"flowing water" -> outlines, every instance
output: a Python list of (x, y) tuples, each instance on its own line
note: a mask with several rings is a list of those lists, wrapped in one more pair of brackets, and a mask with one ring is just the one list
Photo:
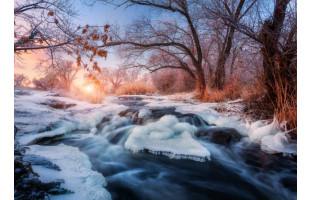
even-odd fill
[[(204, 121), (201, 117), (193, 114), (183, 114), (176, 112), (174, 107), (166, 108), (157, 108), (153, 110), (151, 115), (145, 118), (137, 118), (138, 113), (146, 103), (143, 98), (123, 98), (115, 101), (120, 104), (126, 105), (130, 109), (115, 115), (108, 114), (97, 124), (94, 133), (89, 133), (89, 131), (75, 130), (63, 136), (41, 140), (38, 144), (52, 146), (62, 143), (69, 146), (78, 147), (80, 151), (87, 155), (92, 165), (92, 169), (102, 174), (107, 180), (107, 189), (115, 200), (119, 199), (156, 200), (174, 199), (178, 200), (211, 199), (273, 199), (296, 199), (297, 182), (297, 166), (296, 157), (279, 154), (268, 154), (261, 151), (259, 146), (251, 143), (239, 137), (235, 130), (221, 127), (217, 127)], [(198, 128), (196, 136), (199, 143), (208, 148), (211, 154), (211, 160), (206, 159), (198, 161), (190, 159), (171, 159), (159, 152), (155, 155), (146, 150), (136, 153), (125, 148), (125, 142), (134, 127), (144, 125), (151, 121), (155, 121), (166, 115), (174, 115), (182, 122), (190, 123)], [(213, 141), (211, 137), (203, 134), (205, 130), (212, 130), (216, 132), (227, 133), (228, 137), (221, 138)]]

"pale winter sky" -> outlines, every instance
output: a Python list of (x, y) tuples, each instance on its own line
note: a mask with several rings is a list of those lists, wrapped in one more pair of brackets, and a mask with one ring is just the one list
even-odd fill
[[(88, 6), (83, 4), (81, 0), (75, 1), (76, 9), (78, 10), (79, 16), (73, 21), (77, 26), (80, 25), (82, 26), (87, 24), (92, 25), (101, 25), (110, 24), (117, 25), (123, 27), (142, 15), (147, 14), (147, 10), (142, 7), (127, 7), (129, 8), (121, 7), (116, 8), (116, 7), (112, 5), (106, 5), (99, 3), (97, 3), (92, 6)], [(38, 62), (38, 58), (39, 58), (43, 55), (43, 51), (37, 51), (33, 53), (22, 54), (21, 59), (14, 58), (14, 73), (22, 73), (27, 75), (31, 80), (35, 77), (39, 77), (40, 76), (35, 69), (34, 69)], [(108, 56), (106, 60), (102, 59), (98, 59), (98, 65), (105, 67), (116, 67), (122, 63), (116, 54), (113, 50), (108, 50)], [(83, 84), (82, 78), (83, 72), (82, 70), (79, 74), (78, 81), (75, 82), (78, 84)]]

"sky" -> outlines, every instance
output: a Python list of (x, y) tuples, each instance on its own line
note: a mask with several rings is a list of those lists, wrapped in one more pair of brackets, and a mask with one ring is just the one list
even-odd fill
[[(110, 24), (117, 25), (121, 27), (124, 27), (132, 22), (133, 20), (142, 15), (147, 14), (147, 10), (143, 7), (127, 7), (129, 8), (121, 7), (116, 8), (116, 7), (112, 5), (105, 5), (101, 3), (97, 3), (92, 6), (88, 6), (81, 1), (83, 0), (75, 0), (75, 6), (79, 13), (76, 19), (74, 19), (74, 24), (83, 26), (87, 24), (92, 25), (101, 25)], [(44, 56), (43, 51), (37, 51), (33, 53), (23, 53), (18, 60), (16, 56), (14, 58), (14, 73), (21, 73), (27, 75), (31, 80), (35, 77), (40, 77), (41, 75), (35, 70), (35, 66), (36, 66), (40, 57)], [(104, 67), (112, 67), (112, 68), (120, 66), (122, 64), (122, 60), (117, 56), (115, 50), (108, 49), (108, 54), (107, 59), (97, 59), (99, 66)], [(83, 78), (83, 72), (81, 71), (78, 75), (77, 79), (75, 82), (76, 85), (84, 85)]]

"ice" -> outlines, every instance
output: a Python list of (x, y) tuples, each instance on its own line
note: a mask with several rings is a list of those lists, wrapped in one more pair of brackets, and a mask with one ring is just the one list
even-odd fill
[(210, 152), (203, 146), (194, 138), (194, 134), (197, 130), (196, 127), (187, 123), (181, 123), (175, 116), (167, 115), (162, 117), (159, 121), (148, 124), (144, 126), (138, 126), (134, 128), (125, 143), (125, 148), (137, 152), (145, 150), (149, 150), (149, 152), (156, 154), (162, 154), (175, 159), (189, 159), (201, 161), (204, 161), (206, 158), (210, 160)]
[(26, 153), (38, 155), (44, 157), (48, 159), (59, 167), (62, 170), (60, 171), (55, 170), (41, 166), (35, 166), (34, 164), (33, 170), (40, 175), (40, 180), (44, 182), (59, 180), (63, 179), (64, 181), (60, 186), (75, 192), (72, 194), (56, 195), (52, 195), (51, 198), (53, 200), (77, 200), (75, 199), (84, 200), (108, 200), (112, 198), (108, 191), (104, 188), (107, 184), (105, 179), (101, 174), (97, 172), (92, 170), (92, 166), (88, 158), (84, 153), (80, 152), (78, 148), (61, 144), (57, 146), (48, 146), (34, 145), (30, 146)]
[(145, 106), (150, 108), (155, 107), (175, 107), (177, 112), (184, 113), (182, 114), (192, 113), (200, 116), (211, 125), (215, 125), (221, 127), (233, 128), (237, 130), (240, 134), (244, 136), (249, 136), (243, 139), (252, 142), (257, 143), (261, 145), (261, 149), (268, 153), (276, 153), (280, 152), (287, 153), (296, 153), (296, 144), (294, 141), (290, 140), (288, 135), (283, 133), (279, 128), (282, 127), (276, 119), (269, 125), (264, 122), (266, 121), (259, 120), (251, 124), (248, 122), (246, 122), (242, 115), (230, 116), (224, 115), (226, 114), (219, 113), (213, 109), (214, 107), (223, 106), (227, 108), (233, 107), (234, 102), (218, 103), (200, 103), (193, 101), (189, 103), (182, 102), (178, 101), (172, 101), (173, 98), (162, 96), (151, 98), (150, 96), (147, 100), (148, 104)]
[(30, 145), (36, 143), (36, 142), (45, 138), (49, 138), (59, 136), (61, 136), (69, 132), (73, 131), (76, 127), (76, 125), (71, 122), (65, 121), (60, 121), (58, 125), (58, 128), (56, 128), (50, 131), (42, 132), (43, 133), (25, 135), (20, 138), (19, 141), (22, 145)]
[(274, 135), (269, 135), (262, 138), (261, 143), (261, 149), (266, 152), (269, 153), (278, 153), (278, 152), (291, 154), (295, 154), (297, 153), (296, 148), (297, 150), (297, 144), (295, 143), (290, 143), (289, 141), (290, 137), (284, 132), (279, 132)]
[(151, 114), (151, 111), (148, 109), (144, 109), (144, 108), (140, 110), (139, 111), (138, 118), (144, 118), (142, 117), (147, 116)]
[(296, 154), (297, 145), (295, 142), (291, 141), (290, 136), (285, 132), (281, 131), (279, 122), (275, 117), (274, 120), (271, 124), (265, 124), (261, 121), (257, 121), (251, 124), (247, 124), (247, 128), (250, 141), (256, 143), (260, 144), (262, 150), (268, 153), (283, 153)]
[[(111, 97), (106, 99), (103, 104), (91, 104), (87, 102), (74, 100), (64, 97), (55, 96), (55, 94), (51, 92), (32, 90), (34, 91), (28, 91), (26, 95), (19, 95), (19, 93), (15, 93), (15, 98), (14, 123), (19, 130), (17, 136), (19, 142), (24, 145), (28, 145), (33, 144), (42, 139), (60, 136), (76, 130), (84, 130), (92, 132), (98, 123), (100, 123), (103, 117), (110, 114), (115, 114), (127, 108), (126, 106), (113, 103), (114, 98)], [(65, 109), (54, 109), (46, 103), (51, 101), (68, 104), (75, 104), (76, 106)], [(51, 128), (53, 130), (47, 130)]]
[(268, 135), (273, 135), (280, 131), (279, 126), (279, 124), (276, 118), (274, 118), (274, 120), (271, 124), (267, 125), (263, 125), (263, 123), (258, 121), (258, 122), (253, 123), (250, 128), (248, 132), (249, 137), (252, 142), (256, 143), (260, 143), (263, 137), (267, 136)]
[(125, 117), (121, 117), (117, 115), (112, 118), (110, 123), (106, 124), (102, 130), (101, 131), (102, 134), (104, 134), (108, 132), (113, 131), (118, 128), (122, 126), (125, 126), (130, 125), (130, 121), (129, 119)]

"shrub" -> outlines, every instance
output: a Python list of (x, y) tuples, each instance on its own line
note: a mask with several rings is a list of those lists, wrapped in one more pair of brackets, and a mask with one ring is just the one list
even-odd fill
[(153, 86), (147, 85), (146, 83), (142, 82), (135, 82), (133, 83), (129, 83), (125, 84), (118, 89), (117, 88), (116, 94), (119, 95), (141, 95), (150, 94), (154, 94), (155, 90)]
[(168, 69), (164, 69), (162, 70), (152, 74), (152, 81), (156, 90), (157, 91), (162, 94), (170, 94), (184, 92), (189, 92), (194, 90), (195, 88), (195, 82), (192, 77), (189, 76), (188, 73), (183, 71), (184, 70)]
[(241, 88), (240, 83), (236, 80), (235, 80), (230, 83), (227, 83), (223, 89), (224, 90), (213, 90), (209, 87), (206, 88), (205, 95), (203, 98), (203, 101), (208, 102), (222, 102), (230, 100), (234, 100), (237, 99), (241, 97)]

